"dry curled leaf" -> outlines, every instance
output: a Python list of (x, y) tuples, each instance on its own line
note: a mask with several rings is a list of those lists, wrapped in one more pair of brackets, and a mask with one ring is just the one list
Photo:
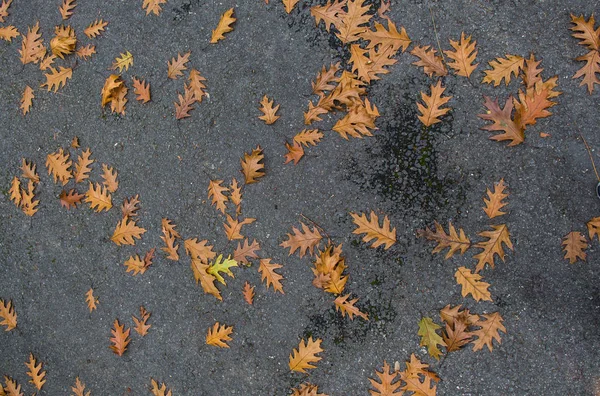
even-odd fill
[(442, 108), (453, 96), (442, 97), (443, 92), (445, 91), (445, 87), (442, 87), (441, 80), (438, 80), (437, 85), (430, 85), (431, 95), (428, 95), (422, 92), (421, 93), (422, 100), (425, 105), (417, 102), (417, 106), (420, 113), (418, 117), (423, 124), (428, 127), (442, 121), (438, 118), (449, 112), (451, 109), (446, 107)]
[(224, 34), (233, 31), (233, 27), (231, 26), (237, 19), (233, 16), (234, 12), (234, 8), (231, 8), (222, 14), (217, 26), (212, 32), (210, 43), (214, 44), (221, 40), (225, 38)]
[(460, 266), (454, 275), (458, 284), (462, 286), (461, 294), (464, 298), (470, 293), (476, 301), (484, 300), (485, 301), (492, 301), (491, 295), (488, 288), (491, 284), (481, 281), (482, 277), (478, 273), (473, 273), (465, 267)]
[(562, 243), (565, 254), (564, 258), (569, 260), (570, 264), (574, 264), (578, 258), (585, 262), (586, 258), (586, 253), (583, 251), (588, 248), (587, 239), (580, 232), (572, 231), (564, 237)]
[(93, 294), (93, 288), (90, 288), (86, 294), (86, 301), (90, 314), (93, 310), (97, 309), (98, 300)]
[(130, 341), (129, 334), (130, 336), (130, 328), (124, 329), (124, 325), (121, 325), (117, 319), (115, 319), (111, 332), (112, 336), (110, 339), (111, 344), (110, 348), (113, 352), (119, 356), (122, 356), (126, 350), (128, 345)]
[(300, 341), (298, 349), (293, 349), (293, 350), (289, 357), (289, 366), (290, 370), (299, 372), (306, 373), (306, 369), (313, 369), (317, 367), (312, 364), (321, 360), (322, 358), (316, 355), (324, 351), (320, 346), (322, 341), (323, 340), (317, 338), (314, 342), (311, 335), (308, 339), (306, 343), (303, 339)]
[(284, 241), (280, 244), (281, 247), (290, 249), (289, 254), (290, 255), (294, 254), (297, 249), (300, 257), (303, 257), (308, 251), (310, 255), (314, 255), (314, 248), (317, 247), (322, 238), (321, 234), (317, 228), (313, 226), (312, 232), (305, 224), (301, 222), (302, 231), (292, 226), (292, 233), (287, 234), (288, 239)]
[(437, 245), (432, 252), (433, 254), (441, 252), (444, 248), (450, 248), (446, 254), (445, 259), (450, 259), (459, 249), (461, 256), (469, 248), (471, 244), (470, 240), (466, 236), (463, 229), (459, 229), (459, 234), (453, 224), (449, 221), (449, 234), (446, 233), (441, 225), (436, 221), (434, 221), (435, 232), (427, 227), (423, 230), (417, 230), (417, 237), (422, 237), (437, 243)]
[(216, 322), (213, 327), (208, 329), (208, 332), (206, 338), (206, 344), (223, 348), (230, 348), (226, 341), (231, 341), (232, 339), (230, 336), (233, 331), (233, 326), (220, 325), (220, 323)]
[(270, 100), (265, 94), (260, 103), (261, 104), (260, 111), (264, 113), (263, 115), (258, 117), (260, 119), (264, 121), (268, 125), (272, 124), (281, 117), (275, 114), (279, 110), (280, 105), (273, 107), (274, 103), (274, 100)]
[(245, 183), (248, 184), (255, 183), (259, 181), (258, 179), (264, 176), (264, 164), (260, 162), (263, 161), (264, 157), (263, 151), (261, 147), (257, 146), (250, 154), (246, 153), (241, 161), (242, 171), (245, 177)]
[(383, 245), (386, 250), (390, 248), (396, 241), (396, 228), (391, 228), (389, 219), (387, 215), (383, 218), (383, 225), (379, 227), (379, 219), (375, 212), (371, 210), (370, 221), (364, 213), (358, 214), (354, 213), (350, 213), (357, 228), (352, 233), (357, 235), (366, 234), (363, 238), (363, 241), (367, 243), (374, 239), (374, 241), (371, 246), (373, 249)]
[(135, 221), (127, 218), (123, 218), (117, 225), (111, 237), (111, 239), (116, 245), (120, 246), (124, 244), (127, 245), (135, 245), (135, 239), (141, 239), (141, 235), (147, 231), (145, 229), (137, 226)]
[(3, 299), (0, 299), (0, 320), (1, 318), (0, 325), (5, 326), (5, 331), (9, 331), (14, 329), (17, 325), (17, 315), (11, 300), (5, 302)]
[(265, 259), (261, 259), (258, 271), (261, 275), (261, 281), (265, 281), (266, 286), (267, 290), (271, 285), (275, 291), (284, 294), (283, 287), (281, 283), (283, 276), (274, 271), (278, 269), (284, 267), (279, 264), (272, 263), (270, 258)]

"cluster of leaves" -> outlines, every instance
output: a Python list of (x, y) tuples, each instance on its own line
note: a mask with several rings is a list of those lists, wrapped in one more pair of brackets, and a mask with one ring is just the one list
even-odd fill
[[(587, 255), (585, 251), (589, 246), (587, 239), (580, 231), (572, 231), (563, 238), (562, 244), (565, 254), (564, 258), (569, 260), (570, 264), (574, 264), (579, 259), (586, 262)], [(590, 241), (591, 243), (596, 236), (600, 241), (600, 217), (594, 217), (586, 223)]]
[(600, 73), (600, 28), (595, 29), (595, 20), (593, 14), (586, 22), (584, 17), (571, 14), (571, 21), (575, 26), (571, 27), (573, 37), (580, 39), (579, 44), (588, 50), (587, 54), (577, 57), (575, 60), (585, 62), (585, 65), (579, 69), (573, 77), (574, 79), (583, 77), (579, 86), (586, 85), (589, 93), (592, 94), (595, 84), (600, 84), (597, 74)]
[[(478, 274), (488, 265), (494, 269), (496, 254), (503, 262), (505, 258), (504, 244), (512, 251), (513, 247), (506, 224), (491, 225), (493, 231), (483, 231), (477, 235), (487, 240), (476, 243), (473, 247), (482, 250), (473, 257), (477, 262), (474, 272), (463, 266), (459, 267), (455, 274), (456, 281), (463, 288), (461, 293), (464, 298), (470, 294), (477, 301), (483, 300), (492, 301), (491, 295), (488, 289), (490, 284), (481, 280), (482, 276)], [(457, 232), (453, 224), (449, 221), (449, 234), (444, 229), (436, 220), (433, 230), (427, 227), (417, 231), (417, 236), (433, 241), (438, 244), (431, 253), (438, 253), (448, 248), (445, 259), (450, 259), (458, 250), (462, 256), (471, 246), (471, 242), (462, 229)], [(489, 218), (494, 219), (507, 213), (501, 210), (508, 204), (504, 201), (508, 196), (503, 178), (494, 187), (494, 192), (487, 188), (487, 197), (483, 199), (485, 204), (484, 211)]]
[(461, 305), (451, 307), (449, 304), (440, 311), (440, 316), (445, 326), (442, 330), (441, 335), (436, 332), (443, 327), (434, 322), (430, 317), (423, 317), (419, 323), (418, 335), (421, 337), (420, 346), (426, 346), (429, 354), (436, 359), (439, 359), (442, 353), (438, 346), (445, 347), (447, 353), (459, 350), (469, 343), (473, 343), (473, 351), (477, 351), (482, 349), (484, 345), (488, 347), (489, 351), (493, 351), (493, 339), (501, 344), (500, 331), (506, 333), (506, 329), (502, 324), (503, 320), (500, 314), (497, 312), (480, 316), (475, 314), (471, 314), (468, 309), (461, 309)]
[(377, 396), (400, 395), (405, 393), (414, 395), (425, 396), (436, 396), (437, 385), (435, 385), (440, 379), (435, 372), (429, 370), (429, 365), (421, 362), (414, 354), (411, 354), (410, 361), (405, 362), (406, 370), (400, 371), (400, 363), (397, 361), (393, 370), (385, 360), (381, 371), (376, 370), (375, 372), (377, 379), (369, 379), (373, 389), (369, 391), (371, 396)]

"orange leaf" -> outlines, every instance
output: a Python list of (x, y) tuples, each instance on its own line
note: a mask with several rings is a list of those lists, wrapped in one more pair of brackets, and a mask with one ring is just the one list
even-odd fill
[(438, 118), (449, 112), (451, 108), (442, 108), (453, 96), (442, 97), (443, 92), (445, 91), (445, 87), (441, 87), (441, 80), (438, 80), (437, 85), (430, 85), (431, 93), (430, 97), (421, 91), (421, 96), (425, 105), (417, 102), (418, 111), (421, 113), (418, 117), (421, 122), (427, 127), (442, 121)]
[(488, 199), (484, 197), (483, 199), (486, 206), (483, 209), (490, 219), (499, 216), (506, 214), (507, 213), (500, 210), (508, 204), (502, 201), (509, 196), (504, 191), (506, 187), (502, 178), (499, 182), (495, 184), (493, 194), (488, 187), (487, 191)]
[(242, 171), (245, 177), (245, 183), (248, 184), (259, 182), (256, 180), (264, 176), (264, 164), (259, 162), (263, 161), (264, 157), (262, 147), (258, 146), (249, 154), (245, 152), (244, 157), (241, 161)]
[(290, 355), (289, 360), (289, 366), (290, 370), (299, 372), (306, 373), (306, 369), (313, 369), (317, 367), (311, 364), (320, 361), (322, 358), (315, 355), (324, 351), (320, 346), (322, 340), (317, 338), (317, 340), (313, 341), (312, 337), (309, 337), (306, 343), (302, 340), (300, 341), (298, 349), (294, 349)]
[(489, 284), (480, 280), (482, 277), (477, 273), (473, 273), (465, 267), (460, 266), (454, 275), (458, 284), (462, 286), (462, 296), (465, 297), (470, 293), (476, 301), (484, 300), (485, 301), (492, 301), (490, 293), (488, 290)]
[(234, 12), (234, 8), (231, 8), (222, 14), (218, 24), (216, 28), (212, 32), (210, 43), (214, 44), (221, 40), (225, 38), (224, 34), (233, 31), (233, 27), (231, 25), (237, 20), (233, 16)]
[(380, 228), (378, 216), (371, 210), (371, 218), (369, 221), (367, 217), (363, 212), (359, 215), (355, 213), (350, 213), (357, 228), (353, 230), (353, 234), (367, 234), (363, 237), (363, 241), (367, 243), (372, 240), (375, 239), (371, 246), (372, 248), (376, 248), (384, 244), (387, 251), (396, 241), (396, 229), (391, 229), (390, 223), (387, 214), (383, 220), (383, 224)]
[(229, 335), (233, 332), (233, 326), (220, 325), (219, 322), (216, 322), (213, 327), (208, 329), (208, 332), (206, 338), (206, 343), (209, 345), (215, 346), (223, 348), (229, 348), (229, 345), (225, 342), (233, 340)]
[(110, 345), (110, 349), (119, 356), (122, 356), (124, 352), (125, 352), (130, 341), (129, 334), (130, 336), (130, 328), (124, 329), (124, 325), (120, 325), (118, 319), (115, 319), (113, 326), (114, 328), (111, 330), (112, 336), (109, 341), (114, 345)]
[(270, 263), (271, 259), (267, 258), (268, 259), (261, 259), (258, 271), (261, 273), (261, 281), (266, 281), (266, 288), (268, 289), (271, 284), (273, 286), (274, 290), (284, 294), (283, 287), (280, 281), (283, 279), (283, 276), (275, 272), (276, 269), (284, 267), (282, 265), (273, 263), (273, 264)]
[(572, 264), (576, 262), (578, 258), (584, 261), (586, 260), (586, 253), (583, 251), (588, 248), (588, 245), (585, 237), (579, 232), (573, 231), (566, 235), (563, 240), (562, 245), (564, 246), (563, 250), (565, 254), (564, 258), (569, 260), (570, 264)]

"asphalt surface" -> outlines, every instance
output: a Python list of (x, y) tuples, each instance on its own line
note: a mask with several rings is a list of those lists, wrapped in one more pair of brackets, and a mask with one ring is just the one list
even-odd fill
[[(570, 265), (561, 252), (561, 238), (573, 229), (586, 234), (585, 222), (600, 214), (600, 202), (594, 191), (597, 181), (579, 134), (586, 137), (600, 165), (600, 92), (590, 95), (571, 78), (581, 65), (573, 59), (586, 53), (570, 35), (570, 13), (587, 17), (600, 10), (590, 1), (512, 1), (394, 2), (388, 16), (404, 27), (415, 44), (436, 45), (436, 30), (443, 49), (463, 31), (477, 39), (480, 66), (469, 80), (450, 75), (444, 79), (452, 110), (439, 125), (425, 130), (417, 119), (416, 101), (433, 81), (411, 64), (417, 58), (401, 53), (387, 75), (370, 86), (369, 98), (380, 110), (375, 137), (345, 141), (329, 130), (337, 114), (320, 124), (327, 137), (295, 166), (283, 164), (284, 143), (304, 127), (302, 114), (312, 97), (310, 82), (323, 65), (348, 60), (349, 54), (332, 35), (315, 25), (308, 8), (317, 2), (301, 2), (289, 16), (278, 1), (212, 2), (169, 0), (160, 16), (146, 16), (139, 1), (79, 2), (70, 23), (83, 43), (94, 43), (98, 53), (86, 62), (78, 62), (71, 81), (56, 94), (37, 89), (44, 79), (36, 65), (20, 65), (20, 39), (0, 45), (0, 298), (13, 301), (18, 315), (18, 329), (0, 333), (0, 375), (15, 378), (28, 395), (34, 392), (24, 365), (31, 351), (45, 366), (48, 381), (38, 395), (66, 395), (78, 375), (94, 395), (149, 395), (150, 377), (165, 383), (178, 395), (284, 395), (306, 379), (330, 395), (367, 395), (371, 376), (385, 362), (405, 361), (415, 352), (440, 375), (439, 395), (594, 395), (600, 391), (600, 251), (597, 238), (589, 245), (587, 261)], [(127, 275), (123, 263), (129, 256), (160, 246), (160, 218), (171, 218), (184, 238), (208, 239), (219, 253), (233, 252), (222, 230), (223, 216), (210, 205), (206, 191), (210, 179), (241, 180), (240, 157), (259, 145), (265, 150), (266, 177), (245, 189), (242, 213), (258, 220), (244, 228), (244, 235), (261, 242), (261, 255), (283, 265), (285, 296), (264, 288), (255, 265), (238, 269), (222, 290), (223, 302), (218, 302), (195, 284), (184, 249), (177, 264), (159, 254), (145, 275)], [(525, 143), (515, 147), (491, 141), (478, 114), (484, 111), (482, 94), (504, 99), (518, 91), (518, 81), (495, 88), (480, 83), (488, 61), (508, 53), (527, 57), (531, 51), (541, 60), (545, 78), (558, 75), (560, 95), (550, 117), (527, 129)], [(118, 208), (98, 215), (86, 206), (68, 212), (58, 204), (61, 187), (52, 182), (44, 167), (46, 154), (68, 146), (74, 136), (94, 153), (93, 181), (100, 181), (100, 163), (110, 164), (118, 171), (120, 184), (113, 201), (140, 194), (139, 224), (149, 230), (135, 246), (118, 247), (108, 239), (121, 215)], [(453, 275), (459, 265), (473, 268), (475, 249), (446, 261), (431, 252), (433, 244), (415, 238), (415, 231), (435, 221), (461, 226), (473, 241), (492, 224), (507, 223), (515, 249), (493, 270), (485, 270), (494, 302), (479, 302), (462, 297)], [(334, 311), (331, 296), (312, 286), (311, 259), (288, 255), (279, 245), (289, 231), (307, 217), (320, 225), (337, 244), (342, 243), (350, 278), (347, 286), (371, 320), (347, 320)], [(500, 311), (507, 331), (492, 352), (464, 349), (438, 362), (419, 346), (416, 323), (425, 315), (439, 322), (438, 311), (448, 304), (462, 304), (478, 314)], [(140, 105), (130, 95), (125, 117), (100, 108), (100, 93), (114, 58), (126, 50), (134, 54), (134, 65), (122, 75), (143, 77), (152, 84), (152, 103)], [(209, 97), (193, 110), (191, 119), (175, 121), (173, 103), (184, 82), (166, 80), (167, 60), (191, 50), (190, 65), (206, 76)], [(36, 162), (42, 180), (38, 188), (40, 211), (29, 219), (8, 200), (8, 189), (23, 157)], [(367, 212), (387, 213), (398, 232), (398, 243), (389, 250), (371, 249), (356, 236), (349, 212)], [(7, 21), (23, 32), (39, 20), (46, 44), (59, 23), (58, 2), (14, 0)], [(152, 313), (150, 333), (144, 338), (134, 335), (125, 356), (118, 357), (108, 349), (111, 325), (116, 318), (130, 326), (141, 304)], [(322, 359), (308, 377), (288, 370), (288, 356), (302, 337), (322, 337)], [(510, 191), (508, 215), (490, 222), (481, 209), (484, 192), (503, 177)], [(229, 350), (205, 345), (206, 330), (217, 321), (235, 327)], [(235, 6), (236, 28), (215, 46), (208, 42), (221, 13)], [(259, 102), (265, 93), (281, 105), (279, 121), (270, 126), (257, 119)], [(32, 112), (23, 118), (17, 107), (25, 84), (36, 89)], [(110, 22), (103, 35), (93, 41), (84, 37), (83, 29), (97, 17)], [(257, 286), (254, 306), (243, 303), (240, 290), (246, 280)], [(91, 286), (100, 300), (98, 309), (90, 314), (83, 298)]]

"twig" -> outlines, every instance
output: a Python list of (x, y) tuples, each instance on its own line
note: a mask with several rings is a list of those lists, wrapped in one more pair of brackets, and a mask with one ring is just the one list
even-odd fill
[(587, 142), (584, 137), (580, 134), (579, 134), (583, 141), (589, 155), (590, 159), (592, 163), (593, 169), (595, 173), (597, 179), (600, 183), (600, 177), (598, 174), (593, 157), (591, 151), (591, 150)]

